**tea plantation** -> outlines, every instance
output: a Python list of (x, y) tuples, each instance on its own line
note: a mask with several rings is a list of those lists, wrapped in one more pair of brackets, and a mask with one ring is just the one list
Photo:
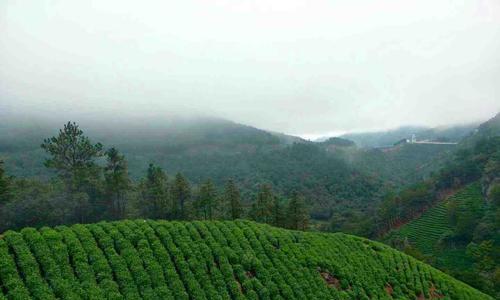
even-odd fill
[(343, 234), (307, 233), (280, 229), (247, 221), (223, 222), (174, 222), (137, 220), (39, 229), (27, 228), (19, 232), (9, 231), (0, 236), (0, 299), (230, 299), (492, 299), (484, 294), (427, 265), (377, 242)]
[(432, 254), (436, 252), (437, 243), (441, 237), (452, 229), (447, 213), (447, 207), (452, 202), (457, 202), (459, 210), (470, 210), (473, 206), (482, 205), (483, 200), (482, 197), (480, 184), (476, 182), (460, 190), (454, 195), (439, 203), (427, 211), (419, 218), (403, 226), (398, 230), (391, 233), (391, 237), (408, 238), (411, 244), (425, 254)]

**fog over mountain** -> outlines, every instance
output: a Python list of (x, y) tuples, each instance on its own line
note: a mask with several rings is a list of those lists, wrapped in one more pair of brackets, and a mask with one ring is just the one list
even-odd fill
[(431, 126), (485, 120), (500, 109), (500, 4), (497, 0), (474, 1), (319, 1), (225, 1), (150, 1), (138, 6), (136, 1), (7, 1), (0, 2), (0, 115), (39, 115), (60, 120), (88, 118), (110, 119), (134, 117), (146, 121), (152, 116), (160, 118), (175, 114), (201, 114), (225, 118), (264, 129), (311, 137), (347, 132), (391, 128), (406, 124)]

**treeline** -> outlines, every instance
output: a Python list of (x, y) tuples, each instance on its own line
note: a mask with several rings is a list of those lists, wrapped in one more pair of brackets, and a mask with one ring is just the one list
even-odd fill
[(260, 184), (258, 191), (253, 197), (243, 198), (237, 184), (229, 178), (223, 188), (219, 188), (209, 179), (199, 185), (193, 186), (181, 172), (169, 177), (161, 167), (150, 163), (144, 178), (135, 183), (129, 176), (127, 160), (119, 150), (113, 147), (106, 149), (99, 143), (94, 143), (86, 136), (76, 123), (67, 122), (57, 136), (45, 139), (41, 147), (48, 155), (44, 165), (54, 173), (51, 180), (47, 182), (35, 179), (13, 178), (6, 175), (0, 162), (0, 232), (7, 230), (31, 226), (36, 227), (78, 223), (87, 223), (103, 220), (115, 220), (127, 218), (144, 218), (174, 220), (186, 220), (201, 219), (205, 220), (222, 219), (229, 220), (245, 218), (281, 227), (303, 230), (308, 228), (309, 214), (304, 197), (297, 193), (292, 193), (288, 199), (274, 193), (270, 184)]

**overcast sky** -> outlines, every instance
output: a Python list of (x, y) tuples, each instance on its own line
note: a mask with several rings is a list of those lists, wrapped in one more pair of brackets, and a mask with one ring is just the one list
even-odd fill
[(406, 124), (438, 125), (487, 119), (500, 110), (500, 0), (411, 1), (297, 0), (217, 1), (213, 0), (141, 1), (1, 0), (0, 5), (0, 112), (11, 114), (41, 114), (56, 118), (77, 118), (79, 114), (113, 118), (131, 115), (160, 115), (178, 113), (210, 114), (266, 129), (311, 137), (331, 133), (388, 128)]

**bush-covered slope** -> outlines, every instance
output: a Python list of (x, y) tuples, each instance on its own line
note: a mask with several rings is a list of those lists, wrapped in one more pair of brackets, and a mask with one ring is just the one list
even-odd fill
[(471, 210), (473, 207), (482, 206), (483, 201), (480, 184), (476, 182), (460, 190), (452, 196), (440, 202), (430, 209), (425, 212), (422, 216), (406, 224), (399, 229), (391, 233), (391, 237), (402, 239), (407, 238), (412, 245), (425, 254), (435, 254), (439, 241), (444, 235), (453, 230), (453, 225), (448, 215), (449, 211), (449, 207), (452, 203), (457, 206), (457, 210)]
[(480, 292), (408, 256), (379, 243), (343, 234), (308, 233), (284, 230), (245, 221), (227, 222), (174, 222), (137, 220), (51, 228), (34, 229), (28, 228), (18, 232), (8, 231), (0, 239), (0, 299), (52, 299), (56, 298), (77, 299), (266, 299), (491, 299)]

